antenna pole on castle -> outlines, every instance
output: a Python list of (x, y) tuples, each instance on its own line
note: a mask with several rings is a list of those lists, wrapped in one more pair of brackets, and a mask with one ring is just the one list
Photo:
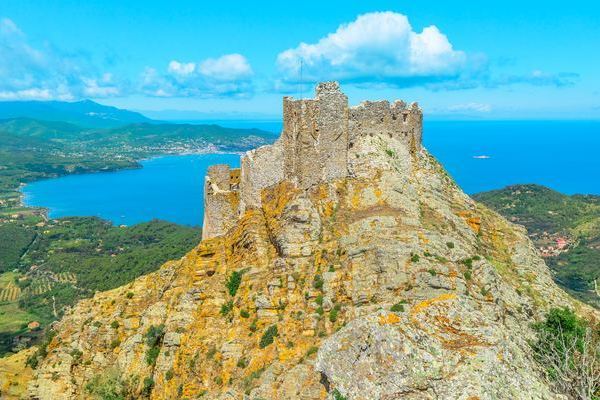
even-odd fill
[(300, 59), (300, 81), (299, 85), (300, 93), (300, 99), (303, 99), (303, 61), (304, 60)]

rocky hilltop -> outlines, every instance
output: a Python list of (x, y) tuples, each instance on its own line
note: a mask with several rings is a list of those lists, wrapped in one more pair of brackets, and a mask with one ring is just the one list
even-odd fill
[[(56, 335), (49, 342), (29, 384), (27, 396), (32, 399), (131, 398), (170, 399), (471, 399), (561, 399), (541, 378), (527, 341), (534, 336), (530, 323), (541, 318), (550, 307), (569, 306), (581, 312), (592, 312), (559, 290), (524, 230), (467, 197), (421, 144), (422, 114), (417, 104), (368, 102), (352, 108), (336, 83), (319, 84), (315, 100), (284, 99), (284, 129), (278, 142), (245, 154), (240, 171), (217, 166), (207, 176), (205, 239), (182, 259), (166, 263), (159, 271), (79, 303), (55, 327)], [(111, 393), (126, 393), (125, 397), (101, 397)]]

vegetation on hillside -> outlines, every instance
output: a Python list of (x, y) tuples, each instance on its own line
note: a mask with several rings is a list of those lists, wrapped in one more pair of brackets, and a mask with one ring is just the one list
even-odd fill
[[(198, 243), (200, 230), (157, 220), (129, 227), (116, 227), (105, 221), (92, 217), (75, 217), (48, 221), (28, 228), (27, 232), (36, 237), (24, 247), (13, 239), (15, 224), (0, 225), (0, 242), (9, 251), (1, 253), (6, 268), (0, 270), (0, 316), (0, 354), (29, 343), (29, 339), (38, 335), (38, 328), (32, 330), (26, 326), (33, 321), (40, 322), (40, 329), (61, 316), (67, 308), (82, 298), (92, 296), (94, 292), (111, 289), (127, 283), (141, 275), (154, 271), (167, 260), (179, 258)], [(22, 336), (21, 340), (14, 340), (18, 336)]]
[(556, 282), (576, 297), (600, 308), (600, 265), (600, 196), (586, 195), (578, 195), (568, 196), (538, 185), (515, 185), (503, 189), (477, 194), (474, 198), (495, 210), (512, 221), (525, 226), (528, 230), (529, 235), (545, 258), (548, 265), (551, 269)]
[(554, 386), (561, 392), (573, 399), (590, 400), (596, 400), (600, 398), (600, 329), (595, 323), (579, 318), (571, 309), (551, 309), (543, 322), (533, 325), (538, 337), (532, 344), (536, 359), (545, 373), (550, 384)]

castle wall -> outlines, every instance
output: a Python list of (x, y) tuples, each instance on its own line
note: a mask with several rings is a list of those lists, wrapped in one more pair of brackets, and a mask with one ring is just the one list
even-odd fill
[(275, 144), (268, 146), (263, 146), (257, 149), (247, 152), (241, 159), (240, 206), (239, 213), (243, 214), (245, 209), (253, 207), (260, 207), (261, 203), (261, 190), (284, 180), (284, 162), (282, 142), (280, 138)]
[(239, 169), (231, 170), (228, 165), (214, 165), (209, 167), (207, 175), (205, 178), (204, 197), (204, 214), (202, 236), (203, 240), (209, 238), (222, 235), (235, 225), (238, 219), (240, 175)]
[(366, 101), (357, 106), (350, 108), (349, 127), (349, 146), (352, 147), (354, 141), (361, 136), (387, 135), (390, 138), (394, 138), (403, 142), (412, 150), (417, 150), (421, 148), (422, 125), (422, 113), (417, 104), (413, 102), (408, 108), (403, 101), (396, 101), (391, 104), (387, 101), (375, 101), (377, 102)]

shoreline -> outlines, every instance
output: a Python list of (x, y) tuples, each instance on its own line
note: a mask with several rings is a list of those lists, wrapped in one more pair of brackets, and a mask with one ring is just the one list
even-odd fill
[[(246, 151), (224, 151), (220, 150), (210, 151), (213, 149), (204, 149), (199, 151), (193, 151), (165, 153), (134, 159), (132, 165), (127, 167), (118, 167), (95, 170), (72, 172), (51, 177), (46, 177), (25, 182), (20, 182), (18, 187), (14, 190), (19, 196), (18, 203), (19, 207), (30, 210), (32, 214), (39, 215), (46, 222), (67, 217), (59, 217), (53, 218), (49, 215), (51, 211), (50, 207), (39, 206), (28, 204), (26, 200), (27, 195), (23, 190), (27, 185), (48, 180), (70, 177), (71, 176), (105, 173), (115, 173), (130, 170), (144, 169), (144, 163), (148, 161), (169, 157), (191, 156), (198, 155), (233, 155), (240, 156), (246, 153)], [(83, 217), (98, 218), (109, 223), (113, 226), (125, 226), (129, 227), (148, 222), (154, 219), (161, 219), (153, 217), (147, 221), (143, 221), (133, 224), (123, 224), (115, 222), (109, 219), (93, 215), (71, 215), (70, 217)], [(171, 222), (178, 225), (194, 228), (200, 228), (202, 225), (194, 225)]]

